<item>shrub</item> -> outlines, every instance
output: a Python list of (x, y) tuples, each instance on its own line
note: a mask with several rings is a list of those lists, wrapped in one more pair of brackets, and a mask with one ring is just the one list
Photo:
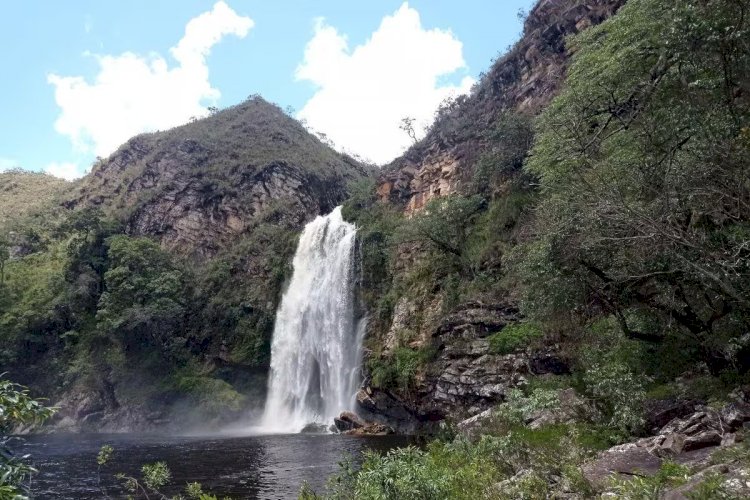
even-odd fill
[(646, 382), (644, 378), (632, 372), (625, 364), (616, 362), (608, 364), (597, 364), (588, 368), (584, 374), (583, 379), (587, 393), (593, 400), (602, 413), (605, 424), (617, 430), (626, 436), (639, 432), (644, 424), (643, 405), (646, 395), (644, 388)]
[(490, 351), (495, 354), (509, 354), (525, 347), (544, 335), (542, 331), (535, 323), (518, 323), (506, 326), (500, 331), (490, 336), (489, 339)]
[(378, 357), (370, 360), (369, 365), (372, 385), (379, 388), (397, 389), (408, 392), (414, 385), (416, 376), (425, 363), (435, 355), (434, 349), (426, 348), (417, 350), (405, 347), (397, 347), (389, 357)]

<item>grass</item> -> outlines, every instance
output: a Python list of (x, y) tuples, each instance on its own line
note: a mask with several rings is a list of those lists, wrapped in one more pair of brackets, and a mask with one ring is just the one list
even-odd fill
[(0, 231), (14, 221), (28, 217), (40, 212), (54, 203), (64, 191), (70, 188), (72, 183), (44, 173), (32, 172), (16, 169), (0, 173)]
[(181, 180), (189, 179), (194, 188), (205, 195), (205, 203), (226, 198), (251, 202), (253, 191), (246, 186), (256, 183), (267, 166), (282, 163), (288, 165), (311, 193), (320, 188), (320, 181), (336, 181), (340, 193), (330, 192), (328, 197), (345, 198), (347, 183), (367, 176), (372, 172), (360, 163), (331, 149), (306, 130), (300, 123), (284, 113), (280, 108), (256, 96), (244, 102), (218, 112), (210, 116), (169, 130), (139, 135), (131, 139), (109, 158), (99, 161), (93, 168), (93, 175), (87, 176), (73, 195), (75, 201), (93, 200), (102, 201), (125, 219), (138, 208), (167, 192), (174, 192)]
[(488, 337), (491, 352), (495, 354), (506, 355), (521, 350), (528, 346), (543, 336), (543, 332), (539, 327), (532, 323), (519, 323), (509, 325), (505, 327), (500, 331)]

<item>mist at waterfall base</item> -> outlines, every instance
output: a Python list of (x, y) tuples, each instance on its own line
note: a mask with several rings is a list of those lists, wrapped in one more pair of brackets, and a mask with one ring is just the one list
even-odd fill
[(340, 206), (327, 215), (320, 216), (305, 226), (300, 238), (293, 262), (293, 275), (278, 310), (273, 334), (268, 391), (264, 413), (256, 429), (263, 433), (293, 433), (301, 431), (311, 424), (330, 425), (341, 412), (354, 409), (354, 396), (360, 382), (361, 348), (366, 320), (355, 318), (355, 299), (353, 287), (354, 255), (356, 227), (342, 219)]
[[(343, 220), (340, 207), (325, 216), (318, 217), (307, 225), (301, 235), (293, 263), (293, 274), (278, 310), (273, 336), (271, 365), (266, 403), (262, 414), (254, 425), (233, 425), (221, 432), (192, 430), (192, 436), (127, 434), (107, 435), (77, 435), (74, 440), (65, 435), (32, 435), (24, 444), (21, 451), (32, 455), (39, 472), (32, 485), (35, 498), (78, 499), (101, 498), (102, 494), (117, 495), (120, 483), (115, 472), (137, 475), (143, 463), (165, 461), (172, 472), (172, 481), (166, 492), (177, 495), (187, 482), (201, 482), (207, 491), (237, 498), (296, 498), (304, 481), (318, 491), (323, 488), (328, 477), (339, 470), (338, 463), (348, 454), (358, 463), (364, 450), (384, 451), (410, 442), (403, 436), (360, 437), (319, 433), (299, 433), (313, 423), (326, 430), (343, 410), (354, 410), (354, 396), (360, 384), (361, 351), (365, 322), (355, 315), (354, 269), (355, 227)], [(103, 444), (113, 445), (116, 454), (98, 479), (92, 472), (96, 466), (96, 454)], [(183, 423), (190, 412), (184, 407)]]

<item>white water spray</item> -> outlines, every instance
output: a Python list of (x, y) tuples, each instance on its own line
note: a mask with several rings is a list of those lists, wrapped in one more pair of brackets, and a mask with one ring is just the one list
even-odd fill
[(293, 276), (277, 312), (272, 342), (269, 390), (261, 426), (265, 432), (298, 432), (311, 423), (330, 424), (341, 412), (352, 408), (354, 396), (359, 384), (359, 370), (364, 324), (356, 325), (354, 320), (353, 263), (356, 228), (343, 220), (339, 206), (326, 216), (319, 216), (305, 227), (300, 239), (293, 262)]

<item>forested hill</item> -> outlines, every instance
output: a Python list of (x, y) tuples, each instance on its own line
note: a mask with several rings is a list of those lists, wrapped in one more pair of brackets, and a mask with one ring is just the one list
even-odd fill
[(329, 493), (336, 498), (589, 498), (604, 494), (624, 498), (748, 498), (750, 451), (746, 437), (750, 407), (750, 0), (540, 0), (529, 14), (521, 39), (492, 65), (471, 94), (444, 106), (426, 137), (376, 176), (368, 169), (326, 147), (278, 110), (258, 98), (175, 130), (134, 137), (49, 210), (49, 217), (16, 219), (14, 233), (23, 242), (0, 254), (0, 366), (13, 378), (52, 398), (62, 407), (54, 426), (72, 430), (148, 429), (225, 420), (262, 406), (274, 316), (302, 223), (342, 202), (344, 218), (357, 224), (357, 299), (367, 316), (362, 385), (355, 410), (368, 428), (437, 434), (434, 444), (366, 458), (361, 473), (346, 467)]
[(373, 174), (373, 169), (333, 150), (277, 107), (257, 97), (174, 129), (134, 137), (108, 158), (99, 160), (87, 176), (71, 184), (40, 174), (5, 173), (0, 209), (5, 218), (11, 202), (14, 212), (0, 239), (3, 279), (0, 288), (0, 366), (13, 380), (27, 384), (62, 407), (53, 424), (66, 429), (138, 429), (177, 424), (172, 418), (180, 408), (180, 425), (187, 425), (192, 414), (202, 425), (213, 419), (230, 420), (241, 412), (262, 407), (274, 317), (283, 284), (289, 274), (298, 231), (316, 215), (327, 213), (347, 198), (351, 184)]
[[(426, 451), (408, 450), (366, 463), (363, 474), (341, 475), (342, 491), (384, 492), (380, 484), (394, 485), (393, 498), (418, 492), (444, 498), (591, 498), (605, 491), (617, 498), (746, 498), (747, 485), (731, 486), (731, 478), (748, 473), (750, 454), (743, 440), (742, 422), (750, 420), (750, 133), (750, 2), (725, 0), (683, 0), (540, 1), (529, 16), (523, 38), (489, 70), (472, 94), (444, 107), (426, 138), (384, 170), (376, 183), (361, 186), (345, 206), (344, 214), (358, 224), (362, 248), (363, 296), (371, 312), (367, 342), (367, 384), (357, 397), (365, 418), (406, 431), (436, 428), (436, 422), (457, 422), (460, 438), (437, 442)], [(716, 468), (691, 477), (709, 464)]]
[(300, 226), (314, 214), (328, 213), (346, 197), (348, 184), (373, 173), (372, 169), (328, 147), (280, 109), (255, 95), (241, 104), (213, 113), (208, 117), (167, 131), (141, 135), (131, 139), (108, 158), (97, 162), (68, 200), (68, 207), (101, 207), (105, 212), (123, 220), (128, 234), (155, 236), (164, 247), (203, 258), (209, 257), (251, 228), (254, 218), (280, 207), (289, 226)]

